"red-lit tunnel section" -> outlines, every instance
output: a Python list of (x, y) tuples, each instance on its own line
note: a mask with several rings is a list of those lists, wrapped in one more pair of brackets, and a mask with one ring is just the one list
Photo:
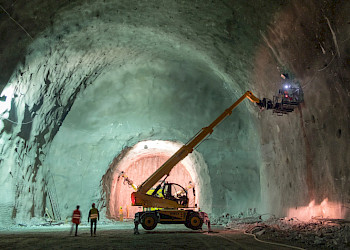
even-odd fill
[[(113, 219), (118, 219), (122, 213), (124, 218), (133, 218), (135, 213), (142, 210), (142, 207), (131, 206), (131, 193), (150, 176), (169, 158), (183, 145), (178, 143), (167, 141), (144, 141), (138, 143), (132, 148), (127, 150), (117, 157), (110, 166), (109, 171), (103, 178), (103, 182), (105, 187), (106, 198), (107, 216)], [(166, 181), (176, 183), (188, 190), (189, 207), (194, 207), (198, 205), (200, 193), (200, 183), (198, 183), (198, 176), (196, 163), (199, 162), (190, 157), (188, 157), (173, 168)]]

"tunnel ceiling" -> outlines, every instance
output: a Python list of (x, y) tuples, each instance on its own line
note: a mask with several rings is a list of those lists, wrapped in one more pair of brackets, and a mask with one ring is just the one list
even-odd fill
[(0, 181), (6, 194), (1, 206), (8, 208), (1, 220), (7, 223), (26, 221), (43, 215), (54, 199), (63, 218), (78, 202), (84, 207), (95, 201), (104, 210), (101, 194), (101, 179), (115, 157), (125, 149), (145, 140), (168, 140), (184, 143), (200, 129), (208, 124), (247, 90), (252, 90), (258, 96), (271, 98), (279, 88), (281, 73), (286, 73), (304, 89), (305, 101), (295, 112), (287, 116), (278, 117), (266, 112), (260, 113), (253, 104), (244, 101), (197, 150), (207, 164), (212, 185), (208, 186), (208, 193), (212, 194), (212, 212), (215, 217), (225, 212), (236, 213), (252, 207), (282, 215), (287, 212), (289, 207), (302, 206), (313, 200), (319, 203), (325, 198), (345, 204), (349, 197), (338, 191), (347, 189), (349, 156), (343, 154), (348, 151), (349, 135), (349, 36), (348, 3), (311, 1), (307, 4), (302, 1), (172, 1), (36, 1), (29, 4), (24, 1), (1, 1), (0, 31), (1, 67), (0, 84), (7, 99), (1, 102), (2, 121), (1, 126), (2, 176)]

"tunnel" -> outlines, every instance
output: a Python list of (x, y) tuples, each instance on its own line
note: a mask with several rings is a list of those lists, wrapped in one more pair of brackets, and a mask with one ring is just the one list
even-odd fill
[[(145, 181), (145, 177), (150, 176), (169, 158), (183, 145), (168, 141), (142, 141), (130, 148), (125, 149), (120, 155), (115, 158), (106, 174), (102, 177), (106, 203), (107, 215), (112, 219), (119, 219), (121, 213), (124, 218), (129, 218), (139, 211), (140, 207), (132, 207), (130, 204), (131, 193), (137, 190), (137, 187)], [(189, 207), (195, 208), (201, 204), (202, 209), (208, 210), (211, 206), (211, 190), (204, 192), (201, 198), (200, 191), (205, 186), (210, 185), (210, 179), (207, 173), (208, 170), (203, 158), (198, 152), (194, 152), (192, 155), (179, 164), (176, 165), (167, 178), (167, 182), (175, 183), (185, 188), (188, 194), (189, 202)], [(177, 186), (176, 192), (182, 191)]]
[(77, 204), (87, 209), (95, 202), (103, 219), (118, 221), (122, 207), (124, 217), (132, 218), (142, 207), (131, 207), (130, 195), (134, 188), (121, 176), (122, 172), (137, 186), (141, 184), (182, 146), (213, 121), (248, 90), (260, 99), (275, 97), (286, 77), (303, 91), (303, 101), (291, 112), (282, 115), (271, 110), (260, 110), (258, 105), (246, 99), (204, 140), (170, 172), (168, 180), (186, 187), (189, 182), (194, 183), (189, 192), (191, 206), (204, 211), (214, 220), (224, 215), (242, 214), (253, 210), (261, 214), (272, 214), (278, 217), (297, 217), (305, 220), (317, 216), (345, 219), (349, 217), (350, 110), (350, 25), (348, 1), (286, 0), (266, 1), (194, 0), (188, 1), (78, 0), (48, 1), (34, 0), (30, 2), (3, 0), (0, 6), (0, 69), (1, 154), (0, 167), (0, 224), (5, 227), (39, 221), (46, 216), (63, 221), (69, 217)]

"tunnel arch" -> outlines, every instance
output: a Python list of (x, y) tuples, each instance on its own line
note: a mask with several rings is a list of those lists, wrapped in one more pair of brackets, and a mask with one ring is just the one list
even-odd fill
[[(113, 218), (119, 217), (119, 207), (123, 207), (124, 216), (131, 216), (140, 209), (139, 208), (129, 206), (128, 202), (131, 203), (130, 196), (134, 190), (131, 186), (125, 185), (124, 180), (121, 176), (122, 171), (133, 181), (136, 186), (141, 184), (145, 180), (163, 163), (180, 148), (183, 144), (178, 142), (159, 140), (149, 140), (139, 142), (131, 148), (117, 160), (112, 163), (109, 168), (110, 174), (103, 177), (104, 186), (110, 189), (106, 193), (106, 199), (107, 215)], [(199, 152), (195, 151), (174, 167), (167, 180), (181, 185), (186, 188), (189, 181), (195, 184), (195, 197), (193, 194), (193, 190), (189, 190), (190, 205), (198, 207), (207, 211), (211, 211), (212, 199), (212, 192), (210, 186), (210, 178), (208, 174), (208, 168), (203, 158)], [(143, 174), (139, 176), (136, 174), (141, 174), (139, 170), (143, 170)], [(205, 192), (200, 192), (205, 185)], [(150, 167), (150, 163), (155, 165)], [(138, 168), (133, 170), (129, 168)]]
[[(203, 62), (171, 60), (161, 58), (144, 61), (140, 58), (113, 71), (108, 66), (97, 78), (77, 94), (74, 104), (66, 117), (53, 141), (44, 162), (52, 171), (56, 184), (75, 191), (68, 193), (57, 189), (58, 199), (63, 201), (59, 208), (66, 214), (70, 213), (68, 205), (78, 197), (84, 197), (84, 207), (101, 199), (96, 188), (102, 177), (106, 172), (106, 168), (116, 156), (116, 152), (120, 152), (142, 140), (164, 140), (184, 142), (193, 136), (197, 130), (210, 123), (237, 99), (238, 89), (233, 94), (232, 89), (216, 71)], [(257, 139), (254, 118), (249, 111), (251, 106), (246, 101), (235, 110), (231, 117), (217, 127), (214, 134), (196, 149), (205, 157), (207, 175), (215, 179), (216, 186), (207, 185), (216, 194), (212, 196), (212, 201), (204, 202), (201, 208), (208, 212), (212, 211), (215, 216), (228, 210), (233, 211), (245, 209), (245, 207), (255, 207), (259, 197), (259, 157)], [(78, 176), (73, 178), (63, 172), (67, 170), (76, 172)], [(248, 177), (245, 173), (248, 169), (251, 173)], [(250, 139), (247, 145), (247, 134)]]

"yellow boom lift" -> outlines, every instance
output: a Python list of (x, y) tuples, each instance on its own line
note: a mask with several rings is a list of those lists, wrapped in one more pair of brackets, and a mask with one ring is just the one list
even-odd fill
[[(193, 151), (195, 147), (201, 143), (206, 137), (212, 133), (214, 128), (228, 116), (231, 115), (232, 111), (247, 97), (251, 102), (256, 103), (262, 108), (268, 108), (265, 103), (261, 101), (249, 91), (248, 91), (227, 109), (208, 126), (203, 128), (190, 140), (175, 153), (145, 181), (139, 186), (136, 191), (131, 194), (132, 206), (141, 206), (145, 208), (164, 208), (153, 211), (145, 211), (136, 213), (134, 221), (135, 225), (134, 233), (138, 233), (138, 226), (140, 223), (145, 230), (152, 230), (156, 227), (157, 223), (166, 224), (183, 224), (187, 227), (195, 230), (202, 229), (203, 219), (200, 213), (192, 209), (188, 209), (188, 203), (187, 190), (186, 190), (178, 184), (166, 182), (166, 178), (168, 177), (171, 170), (182, 160)], [(154, 185), (163, 178), (165, 177), (152, 193), (153, 194), (147, 194)], [(162, 195), (158, 195), (160, 190)], [(179, 196), (176, 194), (182, 194)]]

